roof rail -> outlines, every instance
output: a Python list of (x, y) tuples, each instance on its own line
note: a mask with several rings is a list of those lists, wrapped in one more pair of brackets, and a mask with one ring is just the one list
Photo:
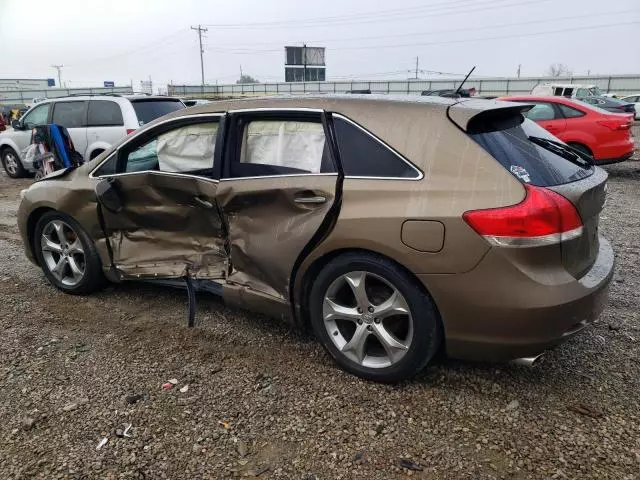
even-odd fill
[(74, 93), (59, 97), (47, 97), (47, 99), (65, 98), (68, 97), (91, 96), (109, 96), (120, 97), (123, 95), (116, 93)]

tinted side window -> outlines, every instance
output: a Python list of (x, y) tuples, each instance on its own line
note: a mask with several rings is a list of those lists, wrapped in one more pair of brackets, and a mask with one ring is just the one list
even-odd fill
[(67, 128), (77, 128), (86, 126), (85, 121), (85, 110), (86, 102), (82, 101), (75, 102), (58, 102), (54, 104), (52, 122), (63, 126)]
[(536, 121), (544, 121), (553, 120), (555, 117), (555, 111), (552, 105), (548, 103), (537, 103), (533, 108), (523, 114), (528, 118), (531, 120)]
[(585, 113), (584, 113), (579, 110), (562, 104), (558, 104), (559, 107), (561, 111), (565, 118), (575, 118), (580, 117), (585, 115)]
[(117, 103), (106, 100), (89, 101), (88, 118), (88, 126), (124, 126), (123, 119), (120, 107)]
[(392, 178), (419, 178), (421, 175), (420, 171), (406, 161), (398, 154), (393, 151), (382, 142), (362, 128), (341, 117), (334, 116), (334, 126), (339, 150), (345, 176)]

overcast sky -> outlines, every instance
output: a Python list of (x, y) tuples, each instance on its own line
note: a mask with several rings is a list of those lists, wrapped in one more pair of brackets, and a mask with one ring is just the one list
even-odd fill
[(63, 64), (62, 79), (69, 87), (98, 86), (105, 80), (113, 80), (119, 85), (139, 82), (151, 76), (155, 87), (168, 84), (200, 84), (200, 67), (196, 32), (189, 27), (201, 23), (209, 29), (203, 41), (206, 82), (233, 83), (239, 76), (240, 69), (262, 81), (284, 81), (284, 45), (326, 46), (327, 79), (354, 77), (374, 79), (408, 78), (418, 55), (422, 77), (435, 77), (431, 72), (462, 73), (477, 64), (476, 74), (483, 76), (512, 76), (522, 63), (522, 76), (542, 75), (551, 63), (565, 63), (577, 74), (605, 74), (640, 73), (640, 54), (636, 43), (640, 33), (640, 0), (617, 0), (609, 4), (600, 0), (401, 0), (390, 2), (363, 0), (327, 0), (306, 2), (298, 0), (112, 0), (99, 2), (92, 0), (0, 0), (0, 78), (44, 78), (57, 76), (51, 64)]

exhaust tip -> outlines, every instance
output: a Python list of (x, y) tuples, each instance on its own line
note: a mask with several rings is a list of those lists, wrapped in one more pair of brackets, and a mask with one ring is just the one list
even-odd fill
[(542, 359), (544, 354), (542, 353), (536, 356), (519, 358), (512, 360), (511, 364), (512, 363), (519, 365), (530, 367), (532, 367), (539, 363)]

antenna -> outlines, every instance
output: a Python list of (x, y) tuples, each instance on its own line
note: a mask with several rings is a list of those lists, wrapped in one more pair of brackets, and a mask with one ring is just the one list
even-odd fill
[(455, 92), (455, 94), (459, 94), (462, 87), (474, 70), (475, 70), (476, 66), (474, 66), (465, 77), (464, 79), (458, 87)]

